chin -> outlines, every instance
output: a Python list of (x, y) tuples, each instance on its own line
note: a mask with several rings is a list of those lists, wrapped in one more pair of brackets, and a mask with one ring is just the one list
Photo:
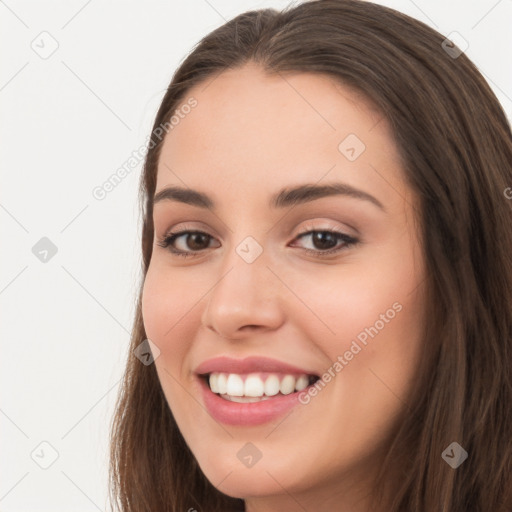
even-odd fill
[(213, 455), (212, 457), (208, 456), (204, 461), (201, 457), (197, 459), (200, 467), (207, 479), (221, 492), (231, 497), (244, 499), (250, 497), (274, 495), (283, 493), (283, 488), (289, 490), (298, 488), (297, 474), (291, 475), (291, 468), (286, 468), (281, 464), (271, 464), (263, 462), (263, 458), (250, 467), (246, 467), (236, 458), (234, 464), (232, 458), (223, 458)]

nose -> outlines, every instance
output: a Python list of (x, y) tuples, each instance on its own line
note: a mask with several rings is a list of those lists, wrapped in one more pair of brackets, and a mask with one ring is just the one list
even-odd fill
[(277, 329), (284, 322), (284, 310), (282, 302), (282, 297), (285, 287), (277, 277), (275, 271), (268, 268), (264, 251), (253, 263), (247, 263), (234, 250), (225, 263), (208, 297), (201, 319), (203, 325), (221, 337), (229, 339), (240, 339), (248, 336), (252, 336), (259, 331), (263, 332)]

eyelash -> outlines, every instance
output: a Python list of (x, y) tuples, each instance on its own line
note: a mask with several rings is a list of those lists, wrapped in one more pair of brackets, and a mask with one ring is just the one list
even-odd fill
[[(298, 234), (296, 239), (302, 238), (315, 233), (328, 233), (334, 235), (338, 242), (343, 241), (344, 243), (341, 247), (324, 250), (306, 249), (302, 249), (307, 253), (322, 258), (339, 252), (357, 244), (359, 240), (346, 234), (335, 230), (321, 229), (311, 230)], [(158, 245), (169, 250), (174, 255), (185, 258), (190, 257), (195, 257), (200, 251), (187, 251), (187, 252), (174, 249), (171, 244), (179, 237), (183, 235), (194, 234), (200, 234), (207, 235), (210, 239), (214, 238), (204, 232), (196, 230), (182, 230), (184, 231), (172, 232), (172, 231), (166, 234), (163, 239), (157, 242)]]

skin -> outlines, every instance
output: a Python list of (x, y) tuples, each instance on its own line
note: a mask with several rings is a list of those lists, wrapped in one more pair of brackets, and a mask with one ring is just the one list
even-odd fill
[[(424, 322), (424, 291), (425, 265), (414, 207), (418, 201), (405, 182), (401, 162), (386, 120), (359, 94), (325, 76), (306, 73), (270, 76), (253, 63), (226, 72), (188, 91), (199, 103), (166, 135), (159, 161), (156, 192), (172, 184), (206, 192), (217, 204), (215, 211), (170, 200), (154, 204), (155, 244), (143, 291), (143, 316), (146, 333), (162, 352), (155, 362), (164, 393), (180, 429), (206, 477), (225, 494), (245, 499), (248, 512), (311, 510), (365, 511), (374, 469), (378, 468), (386, 438), (403, 409), (418, 366)], [(246, 427), (219, 424), (205, 411), (194, 370), (205, 359), (225, 355), (240, 358), (254, 354), (270, 357), (322, 374), (349, 349), (358, 334), (374, 324), (397, 301), (402, 308), (307, 405), (296, 406), (288, 416), (262, 425)], [(269, 198), (280, 189), (305, 183), (322, 184), (343, 182), (373, 195), (385, 209), (365, 200), (338, 194), (283, 209), (268, 208)], [(297, 235), (312, 230), (334, 229), (358, 238), (360, 242), (326, 258), (305, 253), (303, 249), (326, 250), (310, 236), (298, 239)], [(173, 244), (180, 250), (196, 251), (192, 258), (178, 257), (156, 244), (170, 230), (197, 229), (212, 236), (198, 246), (184, 235)], [(248, 235), (257, 240), (264, 252), (252, 263), (245, 262), (234, 250)], [(352, 132), (367, 146), (357, 159), (350, 162), (337, 146)], [(245, 467), (236, 454), (248, 441), (255, 445), (263, 456), (252, 468)]]

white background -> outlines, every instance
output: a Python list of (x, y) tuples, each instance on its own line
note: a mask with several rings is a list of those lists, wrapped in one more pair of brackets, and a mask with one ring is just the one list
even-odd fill
[[(0, 512), (30, 511), (84, 511), (107, 510), (108, 429), (126, 357), (141, 267), (139, 209), (136, 192), (142, 165), (138, 165), (102, 202), (92, 197), (93, 188), (102, 184), (147, 140), (157, 108), (174, 71), (199, 38), (245, 10), (267, 7), (283, 8), (287, 1), (260, 1), (192, 0), (185, 2), (72, 0), (47, 2), (0, 0), (0, 99), (1, 161), (0, 215), (1, 237), (0, 294), (1, 319), (0, 480)], [(470, 43), (466, 52), (487, 78), (508, 115), (512, 117), (512, 0), (392, 0), (379, 2), (419, 19), (446, 35), (456, 30)], [(43, 237), (50, 238), (58, 252), (46, 262), (38, 260), (31, 249)], [(51, 49), (52, 37), (60, 46), (45, 60), (32, 49), (31, 44)], [(59, 456), (47, 470), (39, 466), (51, 463), (52, 449), (42, 441), (50, 444)], [(45, 30), (52, 36), (38, 36)]]

